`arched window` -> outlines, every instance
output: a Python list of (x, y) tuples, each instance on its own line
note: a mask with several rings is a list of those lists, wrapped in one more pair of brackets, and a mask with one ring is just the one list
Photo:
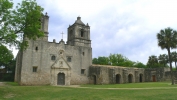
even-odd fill
[(56, 56), (52, 55), (51, 58), (51, 60), (55, 60), (56, 58)]
[(35, 50), (38, 51), (38, 47), (36, 46)]
[(84, 30), (82, 28), (80, 32), (81, 33), (81, 37), (84, 37)]

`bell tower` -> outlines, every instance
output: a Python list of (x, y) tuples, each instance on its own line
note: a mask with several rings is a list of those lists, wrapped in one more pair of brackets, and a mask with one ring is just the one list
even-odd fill
[(67, 36), (68, 36), (67, 40), (67, 44), (70, 45), (74, 46), (78, 46), (91, 47), (90, 32), (90, 27), (87, 22), (86, 26), (81, 20), (81, 17), (77, 17), (77, 19), (74, 24), (70, 26), (69, 24), (68, 31)]
[(48, 40), (48, 36), (49, 32), (48, 31), (49, 17), (47, 14), (47, 13), (46, 11), (45, 15), (42, 16), (41, 21), (41, 29), (44, 33), (44, 38), (43, 39), (47, 41)]

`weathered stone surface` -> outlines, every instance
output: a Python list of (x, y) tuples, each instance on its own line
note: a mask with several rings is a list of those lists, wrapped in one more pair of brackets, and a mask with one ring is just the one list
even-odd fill
[[(17, 56), (17, 61), (16, 68), (15, 81), (20, 83), (22, 85), (45, 85), (47, 84), (56, 85), (60, 82), (64, 80), (63, 85), (78, 84), (88, 84), (89, 82), (88, 74), (89, 66), (91, 66), (92, 62), (92, 52), (90, 36), (90, 27), (83, 24), (81, 26), (80, 23), (75, 23), (71, 26), (68, 29), (68, 38), (67, 43), (66, 45), (62, 38), (59, 43), (56, 43), (56, 41), (50, 42), (48, 42), (48, 23), (49, 17), (45, 16), (44, 16), (42, 24), (42, 30), (46, 33), (44, 38), (37, 39), (36, 41), (30, 40), (28, 40), (29, 45), (27, 49), (23, 52), (19, 52)], [(81, 22), (81, 18), (79, 18), (78, 17), (77, 22)], [(64, 77), (59, 75), (62, 75), (58, 73), (63, 73)], [(83, 74), (80, 70), (84, 70)]]
[[(170, 80), (170, 69), (168, 68), (145, 68), (147, 69), (141, 68), (133, 68), (117, 66), (101, 65), (92, 65), (90, 68), (89, 72), (90, 80), (90, 84), (93, 84), (95, 80), (96, 81), (96, 84), (116, 84), (123, 83), (146, 82), (161, 81)], [(177, 73), (175, 70), (174, 73), (176, 80), (177, 78)], [(93, 75), (94, 76), (96, 76), (96, 79), (94, 79)]]

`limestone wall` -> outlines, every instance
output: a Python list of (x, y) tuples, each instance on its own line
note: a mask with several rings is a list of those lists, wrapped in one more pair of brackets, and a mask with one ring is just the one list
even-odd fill
[(146, 68), (144, 72), (145, 74), (145, 82), (152, 82), (161, 81), (165, 81), (166, 80), (165, 73), (169, 71), (169, 68), (147, 68), (147, 70)]
[[(52, 65), (58, 62), (60, 62), (59, 58), (61, 57), (63, 58), (63, 62), (67, 62), (62, 64), (64, 65), (62, 66), (69, 66), (70, 68), (70, 73), (69, 77), (68, 74), (65, 74), (66, 85), (75, 84), (88, 84), (89, 82), (88, 76), (89, 66), (90, 66), (92, 62), (92, 58), (91, 53), (92, 55), (92, 49), (88, 47), (83, 47), (66, 45), (64, 42), (56, 43), (52, 42), (48, 42), (40, 40), (36, 40), (38, 41), (29, 41), (29, 47), (24, 51), (23, 52), (23, 60), (18, 60), (21, 61), (22, 61), (22, 66), (21, 68), (22, 72), (20, 76), (20, 74), (16, 74), (21, 78), (21, 81), (18, 82), (22, 85), (33, 85), (50, 84), (57, 85), (57, 74), (61, 72), (63, 72), (62, 68), (59, 68), (60, 65), (56, 65), (56, 67), (59, 67), (54, 71), (53, 72)], [(56, 60), (51, 60), (51, 56), (54, 55), (56, 56)], [(33, 67), (37, 67), (37, 72), (33, 72)], [(71, 62), (69, 62), (67, 61), (67, 57), (71, 57)], [(63, 50), (63, 54), (61, 56), (60, 54), (60, 50)], [(84, 73), (81, 73), (81, 69), (85, 70), (84, 71)], [(18, 70), (21, 67), (17, 67)], [(65, 71), (64, 73), (69, 73)], [(55, 71), (57, 70), (58, 68), (58, 71)], [(53, 81), (51, 80), (52, 78), (53, 80)], [(37, 51), (36, 49), (37, 46)]]
[[(144, 82), (144, 69), (138, 68), (132, 68), (116, 66), (102, 65), (92, 65), (89, 70), (90, 84), (94, 84), (96, 80), (96, 84), (118, 84), (122, 83), (139, 82)], [(96, 76), (96, 79), (93, 78)], [(141, 76), (140, 75), (141, 73)], [(140, 79), (141, 78), (141, 81)]]
[[(165, 79), (167, 80), (171, 80), (171, 73), (172, 72), (168, 71), (166, 72), (165, 73)], [(173, 74), (176, 81), (177, 79), (177, 71), (173, 71)]]

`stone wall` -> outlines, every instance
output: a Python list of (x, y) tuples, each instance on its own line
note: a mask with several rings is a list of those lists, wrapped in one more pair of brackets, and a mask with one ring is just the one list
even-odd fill
[(151, 82), (162, 81), (166, 81), (166, 77), (164, 76), (166, 76), (166, 72), (170, 71), (169, 70), (169, 68), (147, 68), (147, 70), (146, 68), (144, 72), (145, 74), (145, 82)]
[[(16, 71), (17, 73), (17, 77), (16, 77), (18, 81), (21, 85), (33, 85), (50, 84), (57, 85), (57, 74), (61, 72), (63, 72), (64, 71), (59, 68), (54, 71), (51, 70), (55, 70), (50, 67), (55, 63), (57, 63), (57, 58), (58, 59), (62, 56), (59, 54), (60, 50), (63, 50), (63, 56), (62, 54), (63, 59), (62, 62), (66, 62), (68, 64), (63, 63), (64, 64), (66, 64), (62, 66), (66, 66), (67, 64), (71, 67), (70, 77), (68, 79), (68, 74), (64, 74), (66, 75), (66, 85), (75, 84), (87, 84), (89, 83), (88, 74), (89, 67), (91, 64), (91, 54), (92, 49), (87, 47), (80, 47), (72, 46), (61, 43), (50, 43), (52, 42), (46, 43), (48, 42), (37, 40), (39, 41), (29, 41), (29, 47), (24, 51), (22, 56), (23, 58), (23, 60), (19, 60), (16, 62), (22, 62), (22, 66), (21, 68), (19, 64), (17, 67), (18, 71)], [(56, 60), (54, 61), (51, 60), (51, 55), (55, 55), (56, 56)], [(72, 62), (67, 62), (67, 57), (71, 57)], [(33, 68), (34, 66), (37, 67), (37, 72), (33, 72)], [(84, 69), (85, 72), (82, 74), (81, 73), (81, 69)], [(36, 45), (38, 48), (38, 50), (35, 50)], [(16, 57), (21, 59), (20, 55)], [(22, 71), (20, 74), (20, 67)], [(56, 79), (53, 81), (51, 81), (51, 79)], [(56, 65), (57, 67), (61, 65)], [(61, 61), (59, 60), (58, 60), (59, 63)], [(67, 73), (69, 72), (65, 72), (63, 73)], [(55, 74), (52, 73), (56, 72), (55, 73)], [(56, 77), (54, 78), (51, 77)], [(83, 53), (84, 51), (84, 55)]]
[[(167, 80), (171, 80), (171, 73), (172, 72), (168, 71), (166, 72), (165, 73), (165, 79)], [(173, 74), (176, 81), (177, 79), (177, 71), (173, 71)]]
[[(95, 82), (93, 81), (96, 81), (96, 84), (116, 84), (125, 83), (140, 82), (140, 74), (142, 75), (141, 78), (141, 82), (145, 81), (144, 80), (144, 69), (140, 68), (139, 69), (137, 68), (132, 68), (117, 66), (101, 65), (92, 65), (89, 70), (90, 84), (94, 84)], [(96, 78), (96, 79), (93, 78), (97, 77)]]
[(19, 51), (16, 58), (16, 62), (15, 75), (14, 81), (16, 82), (20, 82), (21, 80), (21, 76), (22, 62), (23, 52), (21, 52)]

